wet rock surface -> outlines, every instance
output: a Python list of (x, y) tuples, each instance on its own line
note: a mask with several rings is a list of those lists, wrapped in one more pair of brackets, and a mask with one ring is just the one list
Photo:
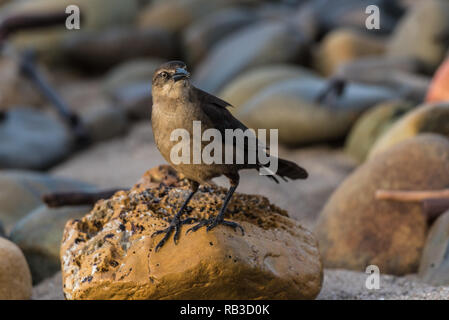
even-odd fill
[[(167, 219), (174, 214), (188, 192), (188, 187), (168, 166), (151, 169), (131, 191), (120, 191), (110, 199), (98, 202), (92, 211), (82, 219), (68, 222), (65, 229), (61, 251), (64, 293), (67, 299), (231, 299), (247, 298), (314, 299), (321, 289), (322, 271), (318, 248), (312, 234), (293, 220), (289, 219), (286, 212), (269, 203), (265, 197), (236, 194), (229, 206), (227, 218), (239, 222), (246, 230), (245, 236), (221, 225), (208, 233), (203, 229), (185, 236), (184, 227), (177, 247), (171, 239), (158, 253), (154, 252), (154, 247), (159, 237), (151, 238), (152, 233), (167, 225)], [(223, 200), (225, 189), (212, 186), (203, 186), (188, 206), (189, 217), (206, 218), (215, 215)]]

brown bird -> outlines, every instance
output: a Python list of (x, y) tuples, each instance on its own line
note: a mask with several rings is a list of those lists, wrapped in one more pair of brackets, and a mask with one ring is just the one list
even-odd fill
[[(235, 142), (225, 144), (225, 129), (240, 129), (244, 131), (249, 129), (233, 116), (227, 109), (230, 104), (216, 97), (193, 86), (189, 80), (190, 75), (184, 62), (180, 61), (172, 61), (162, 65), (155, 71), (152, 81), (152, 96), (153, 102), (151, 118), (154, 138), (157, 146), (162, 155), (174, 168), (188, 179), (192, 190), (183, 204), (166, 229), (155, 232), (153, 236), (166, 233), (156, 247), (156, 252), (161, 248), (173, 232), (175, 232), (174, 239), (175, 245), (179, 238), (181, 225), (195, 222), (194, 218), (181, 219), (184, 210), (198, 189), (200, 184), (206, 183), (212, 179), (224, 175), (230, 180), (230, 187), (219, 213), (216, 217), (201, 221), (186, 232), (195, 231), (206, 225), (208, 231), (220, 224), (244, 231), (239, 224), (224, 219), (227, 206), (239, 183), (239, 170), (246, 169), (253, 169), (260, 170), (269, 165), (263, 165), (258, 161), (249, 161), (249, 152), (257, 150), (250, 150), (248, 138), (242, 147)], [(175, 163), (171, 157), (172, 151), (178, 141), (171, 141), (172, 132), (177, 129), (185, 129), (193, 138), (194, 134), (194, 121), (200, 121), (201, 127), (201, 134), (208, 129), (215, 129), (219, 131), (223, 138), (221, 142), (224, 149), (231, 147), (234, 152), (233, 160), (238, 148), (243, 148), (244, 160), (239, 162), (234, 161), (230, 164), (223, 163), (194, 163), (191, 151), (189, 163)], [(285, 180), (290, 179), (307, 179), (307, 171), (290, 161), (276, 158), (278, 162), (278, 169), (275, 174)], [(273, 175), (266, 176), (278, 183), (278, 179)], [(192, 151), (195, 147), (192, 140), (189, 146)], [(200, 146), (201, 150), (208, 144), (201, 142)], [(257, 142), (257, 149), (261, 144)]]

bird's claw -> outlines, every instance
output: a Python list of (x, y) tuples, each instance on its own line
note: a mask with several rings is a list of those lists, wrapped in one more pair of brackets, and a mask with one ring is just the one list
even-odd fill
[(181, 226), (185, 224), (191, 224), (196, 221), (198, 220), (194, 218), (188, 218), (184, 220), (172, 220), (169, 226), (165, 229), (154, 232), (151, 236), (152, 238), (160, 234), (166, 233), (165, 234), (164, 236), (160, 241), (156, 246), (155, 249), (156, 253), (166, 242), (169, 238), (173, 231), (175, 231), (174, 238), (174, 243), (177, 244), (179, 240), (180, 234)]
[(239, 229), (241, 230), (243, 236), (245, 234), (244, 231), (243, 227), (238, 224), (234, 222), (222, 219), (215, 218), (211, 218), (206, 220), (201, 220), (199, 223), (192, 227), (187, 230), (186, 233), (187, 234), (191, 232), (195, 232), (202, 227), (207, 226), (206, 230), (207, 232), (211, 230), (217, 226), (221, 224), (232, 228), (236, 231)]

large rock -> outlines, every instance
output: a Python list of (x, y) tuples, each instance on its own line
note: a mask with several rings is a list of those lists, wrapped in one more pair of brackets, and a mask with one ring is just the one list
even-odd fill
[(428, 223), (422, 207), (419, 203), (400, 203), (393, 201), (375, 200), (375, 194), (378, 189), (395, 190), (432, 190), (444, 188), (449, 185), (449, 140), (442, 136), (427, 134), (407, 140), (374, 158), (367, 161), (350, 175), (331, 196), (320, 215), (315, 230), (318, 239), (324, 265), (331, 268), (342, 268), (363, 271), (370, 265), (377, 265), (382, 273), (401, 275), (417, 271), (422, 252), (426, 239)]
[[(370, 0), (347, 0), (343, 1), (327, 0), (322, 0), (318, 1), (309, 1), (299, 8), (299, 12), (296, 16), (298, 20), (312, 20), (318, 30), (317, 33), (321, 35), (338, 28), (350, 28), (373, 34), (389, 34), (395, 27), (399, 17), (403, 14), (403, 9), (398, 5), (398, 1)], [(380, 22), (380, 29), (367, 30), (366, 26), (366, 22), (368, 15), (366, 12), (367, 6), (374, 5), (379, 8)]]
[(255, 129), (279, 129), (279, 142), (286, 144), (293, 145), (334, 140), (344, 137), (358, 117), (365, 110), (382, 101), (395, 98), (395, 92), (380, 87), (355, 84), (349, 84), (344, 93), (333, 106), (319, 105), (316, 101), (318, 96), (324, 89), (326, 84), (323, 80), (315, 78), (300, 78), (292, 79), (276, 83), (266, 88), (261, 92), (257, 94), (244, 105), (239, 108), (236, 116), (248, 126)]
[(183, 44), (188, 64), (195, 65), (204, 58), (209, 50), (220, 40), (243, 27), (255, 22), (258, 18), (255, 12), (246, 8), (234, 7), (213, 12), (189, 26), (183, 34)]
[(34, 1), (14, 1), (2, 8), (0, 18), (15, 14), (31, 13), (42, 13), (59, 11), (64, 13), (67, 6), (72, 5), (77, 5), (80, 7), (82, 19), (81, 24), (81, 29), (76, 31), (66, 29), (65, 24), (55, 27), (30, 30), (18, 33), (11, 38), (14, 43), (19, 49), (33, 47), (39, 52), (40, 56), (48, 60), (59, 59), (65, 54), (62, 50), (62, 41), (81, 32), (96, 30), (101, 30), (112, 26), (117, 27), (132, 23), (139, 9), (138, 5), (140, 0), (130, 0), (125, 2), (121, 0), (36, 0)]
[(85, 32), (69, 38), (63, 43), (65, 58), (71, 62), (90, 70), (104, 70), (130, 59), (145, 57), (155, 57), (170, 60), (177, 57), (177, 45), (173, 34), (161, 29), (143, 29), (143, 30), (132, 28), (112, 28), (99, 32)]
[(375, 142), (369, 154), (370, 158), (390, 148), (396, 144), (404, 140), (422, 133), (437, 133), (449, 137), (449, 104), (445, 103), (436, 103), (438, 104), (423, 105), (409, 112), (402, 117), (387, 131)]
[(0, 237), (0, 300), (21, 300), (30, 299), (32, 294), (32, 290), (31, 275), (25, 258), (19, 248), (14, 244), (8, 240)]
[(248, 2), (253, 2), (256, 0), (216, 0), (212, 1), (208, 0), (166, 0), (164, 1), (153, 1), (146, 6), (140, 13), (138, 20), (138, 25), (143, 28), (162, 28), (174, 32), (179, 32), (195, 21), (199, 20), (204, 16), (206, 16), (222, 8), (232, 6), (236, 4)]
[(49, 277), (60, 270), (60, 265), (59, 254), (61, 241), (65, 224), (71, 219), (77, 219), (82, 217), (91, 210), (91, 206), (86, 206), (66, 207), (51, 209), (45, 206), (41, 206), (22, 219), (15, 225), (10, 234), (9, 239), (19, 246), (26, 258), (32, 275), (33, 283), (36, 284)]
[(298, 32), (290, 27), (286, 23), (273, 21), (275, 22), (261, 22), (253, 24), (230, 36), (217, 43), (212, 49), (209, 54), (197, 68), (194, 73), (193, 80), (196, 85), (204, 90), (216, 93), (225, 85), (235, 77), (241, 73), (252, 68), (267, 64), (301, 61), (306, 53), (307, 49), (305, 38)]
[(91, 141), (96, 142), (113, 138), (122, 135), (127, 132), (130, 123), (129, 123), (126, 110), (117, 106), (105, 105), (107, 106), (101, 106), (90, 108), (87, 112), (83, 114), (82, 119)]
[(449, 228), (449, 211), (439, 217), (434, 223), (430, 229), (426, 244), (424, 248), (419, 268), (419, 277), (425, 282), (435, 286), (449, 286), (449, 236), (448, 232)]
[(0, 168), (37, 169), (46, 169), (60, 161), (71, 151), (72, 145), (72, 139), (65, 125), (61, 122), (46, 114), (30, 108), (17, 107), (7, 112), (5, 118), (0, 121)]
[(151, 83), (154, 72), (164, 61), (157, 59), (143, 59), (141, 60), (133, 60), (120, 65), (109, 72), (104, 81), (104, 89), (117, 105), (124, 109), (128, 116), (132, 118), (145, 119), (149, 119), (151, 112), (152, 99), (151, 94)]
[(366, 111), (357, 121), (352, 128), (346, 140), (345, 151), (360, 162), (364, 161), (373, 145), (381, 135), (390, 129), (393, 124), (402, 116), (413, 108), (414, 104), (404, 101), (396, 100), (381, 103)]
[(222, 89), (218, 95), (222, 99), (230, 103), (234, 108), (228, 109), (232, 112), (234, 112), (252, 98), (256, 94), (266, 88), (270, 85), (280, 81), (287, 80), (292, 78), (311, 77), (319, 77), (312, 71), (295, 65), (283, 64), (273, 64), (252, 69), (240, 75)]
[(432, 69), (437, 67), (443, 59), (447, 49), (447, 42), (438, 39), (449, 32), (449, 2), (442, 0), (429, 0), (416, 3), (408, 12), (400, 22), (395, 31), (391, 39), (387, 49), (387, 56), (412, 57), (420, 60), (428, 65)]
[[(295, 299), (314, 299), (321, 289), (322, 273), (318, 247), (312, 234), (287, 216), (286, 212), (269, 203), (265, 197), (236, 194), (228, 209), (228, 218), (239, 222), (246, 230), (245, 236), (221, 225), (209, 233), (203, 229), (185, 236), (186, 227), (183, 228), (178, 246), (170, 239), (158, 253), (154, 252), (154, 247), (161, 237), (152, 238), (151, 233), (167, 226), (167, 219), (174, 214), (189, 191), (186, 182), (179, 179), (171, 168), (155, 168), (145, 175), (138, 184), (129, 191), (120, 191), (110, 199), (98, 202), (92, 211), (81, 220), (68, 222), (64, 234), (61, 252), (64, 291), (66, 299)], [(226, 190), (212, 185), (202, 187), (189, 206), (189, 216), (202, 218), (217, 214)]]
[(349, 29), (338, 29), (331, 32), (322, 40), (315, 59), (315, 64), (320, 73), (326, 76), (329, 76), (335, 73), (339, 66), (362, 57), (379, 55), (383, 54), (385, 47), (384, 43), (381, 39), (359, 32)]
[(25, 216), (34, 209), (42, 205), (41, 196), (48, 193), (57, 192), (64, 192), (76, 190), (92, 190), (92, 187), (87, 184), (73, 180), (54, 177), (44, 174), (22, 171), (5, 171), (0, 171), (0, 217), (7, 231), (11, 229), (15, 223)]

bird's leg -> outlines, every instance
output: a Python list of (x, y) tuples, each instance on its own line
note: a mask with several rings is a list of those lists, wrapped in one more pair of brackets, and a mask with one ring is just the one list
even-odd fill
[(161, 241), (156, 245), (155, 249), (156, 253), (165, 243), (171, 235), (175, 230), (174, 241), (176, 245), (179, 239), (181, 226), (185, 224), (191, 224), (197, 220), (194, 218), (188, 218), (184, 220), (180, 219), (185, 209), (192, 198), (197, 191), (199, 186), (197, 182), (191, 182), (192, 192), (188, 196), (184, 202), (179, 210), (171, 221), (169, 226), (165, 229), (157, 231), (152, 234), (152, 238), (153, 237), (160, 234), (165, 233), (165, 234)]
[(198, 224), (187, 230), (186, 234), (192, 231), (194, 232), (204, 226), (208, 226), (207, 227), (206, 231), (210, 231), (218, 225), (223, 225), (231, 227), (235, 230), (240, 229), (244, 236), (244, 229), (238, 224), (234, 222), (230, 221), (224, 220), (224, 216), (229, 202), (238, 186), (239, 182), (239, 176), (237, 175), (230, 178), (231, 185), (226, 196), (222, 207), (219, 213), (216, 217), (212, 217), (206, 220), (201, 220)]

